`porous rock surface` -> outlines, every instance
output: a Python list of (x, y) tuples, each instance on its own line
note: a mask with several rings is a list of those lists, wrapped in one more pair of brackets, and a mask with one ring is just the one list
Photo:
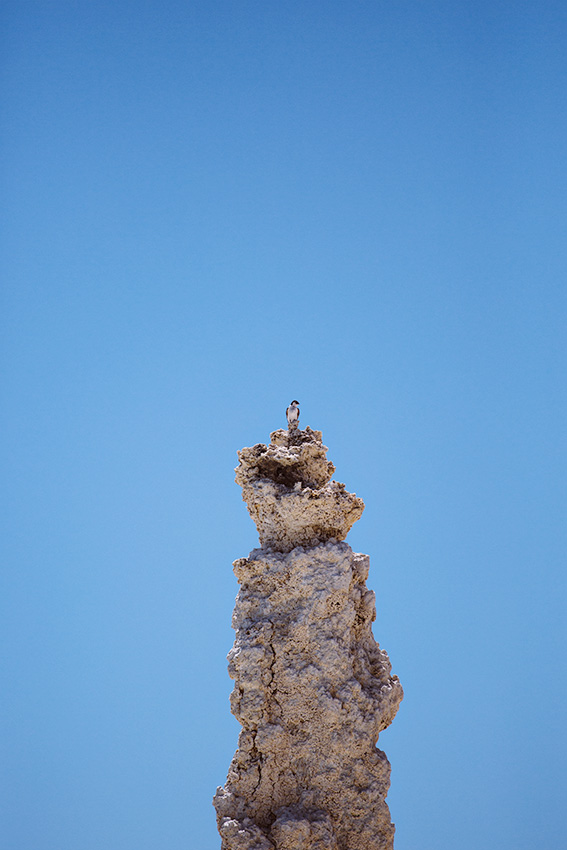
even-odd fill
[(390, 767), (385, 754), (375, 747), (379, 733), (391, 723), (404, 693), (397, 677), (392, 675), (388, 654), (375, 642), (370, 626), (376, 615), (374, 593), (366, 588), (369, 560), (342, 541), (364, 508), (363, 501), (330, 480), (335, 468), (327, 461), (320, 431), (274, 431), (269, 447), (262, 444), (241, 450), (236, 478), (259, 532), (262, 547), (233, 564), (240, 586), (232, 622), (237, 637), (229, 656), (229, 672), (235, 683), (230, 705), (243, 730), (224, 787), (217, 789), (214, 801), (223, 850), (392, 850), (394, 829), (385, 799), (389, 787)]
[(289, 432), (282, 429), (271, 433), (271, 445), (258, 444), (250, 448), (244, 448), (238, 453), (240, 464), (236, 471), (236, 482), (242, 487), (244, 500), (257, 527), (262, 546), (286, 553), (297, 546), (311, 547), (331, 538), (343, 540), (352, 526), (361, 516), (364, 508), (363, 500), (346, 491), (344, 485), (330, 480), (336, 468), (326, 458), (326, 448), (322, 443), (322, 433), (308, 428), (304, 431), (296, 430)]

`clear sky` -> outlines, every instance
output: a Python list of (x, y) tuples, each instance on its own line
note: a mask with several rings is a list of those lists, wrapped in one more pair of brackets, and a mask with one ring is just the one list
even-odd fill
[(364, 515), (348, 538), (353, 548), (371, 555), (370, 587), (377, 593), (376, 638), (387, 651), (407, 693), (397, 718), (378, 742), (392, 761), (391, 813), (397, 825), (396, 850), (562, 850), (566, 847), (565, 510), (566, 506), (567, 8), (564, 2), (499, 2), (194, 0), (7, 2), (2, 7), (1, 276), (2, 428), (2, 742), (0, 846), (10, 850), (219, 850), (211, 797), (224, 779), (237, 742), (225, 657), (233, 642), (230, 621), (237, 585), (230, 563), (256, 546), (258, 537), (232, 478), (238, 448), (267, 440), (293, 397), (301, 402), (301, 423), (322, 430), (340, 481), (367, 501)]

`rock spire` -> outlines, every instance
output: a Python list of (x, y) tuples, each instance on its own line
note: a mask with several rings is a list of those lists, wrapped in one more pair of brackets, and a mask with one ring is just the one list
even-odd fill
[(240, 586), (233, 617), (236, 640), (229, 654), (229, 673), (236, 682), (231, 697), (231, 710), (243, 727), (224, 787), (218, 788), (214, 800), (223, 850), (392, 850), (394, 829), (385, 799), (389, 788), (390, 766), (385, 754), (376, 747), (379, 733), (391, 723), (404, 693), (397, 677), (392, 675), (388, 654), (375, 642), (370, 626), (376, 615), (374, 592), (367, 589), (369, 556), (355, 553), (343, 540), (364, 509), (362, 500), (331, 479), (336, 468), (327, 459), (321, 433), (310, 428), (273, 431), (269, 447), (262, 444), (240, 450), (236, 479), (259, 533), (261, 547), (233, 564)]

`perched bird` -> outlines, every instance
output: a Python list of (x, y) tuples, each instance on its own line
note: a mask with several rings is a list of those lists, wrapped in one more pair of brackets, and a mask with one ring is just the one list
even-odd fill
[(299, 404), (298, 400), (293, 400), (290, 405), (286, 410), (287, 422), (288, 420), (288, 426), (298, 423), (300, 411), (298, 406)]

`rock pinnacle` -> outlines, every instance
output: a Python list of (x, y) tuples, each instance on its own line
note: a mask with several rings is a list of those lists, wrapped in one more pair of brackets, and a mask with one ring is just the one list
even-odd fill
[(233, 563), (240, 586), (233, 617), (236, 640), (229, 654), (229, 673), (235, 682), (230, 708), (243, 727), (224, 787), (219, 787), (213, 801), (223, 850), (392, 850), (394, 829), (385, 799), (390, 785), (390, 765), (384, 753), (376, 747), (379, 733), (393, 721), (403, 695), (399, 679), (393, 674), (387, 653), (375, 642), (370, 625), (376, 616), (374, 592), (365, 587), (369, 569), (369, 556), (354, 553), (344, 538), (365, 507), (363, 501), (332, 479), (335, 468), (327, 459), (320, 431), (295, 429), (273, 431), (269, 445), (260, 444), (240, 450), (236, 479), (259, 534), (261, 547)]

